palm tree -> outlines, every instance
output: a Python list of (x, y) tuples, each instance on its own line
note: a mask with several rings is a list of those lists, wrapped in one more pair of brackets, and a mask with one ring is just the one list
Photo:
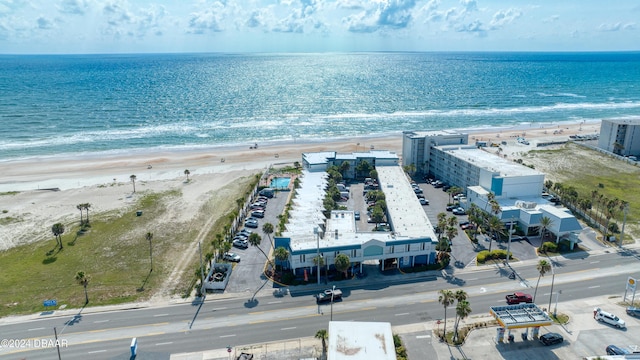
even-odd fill
[(541, 244), (544, 243), (544, 237), (546, 233), (547, 230), (552, 226), (553, 222), (554, 221), (550, 218), (545, 216), (543, 216), (540, 221), (540, 228)]
[(75, 278), (76, 282), (84, 287), (85, 297), (85, 305), (88, 304), (89, 300), (88, 299), (87, 286), (90, 280), (90, 276), (83, 271), (78, 271), (75, 276)]
[(189, 178), (190, 172), (187, 168), (186, 170), (185, 168), (184, 173), (185, 174), (187, 178), (187, 182), (189, 182)]
[(76, 208), (80, 211), (81, 215), (81, 227), (84, 224), (83, 217), (84, 204), (79, 204), (75, 206), (77, 207)]
[[(496, 241), (498, 238), (499, 234), (501, 234), (504, 227), (504, 225), (497, 216), (492, 216), (489, 220), (489, 225), (488, 223), (489, 231), (493, 235), (495, 235)], [(491, 236), (490, 239), (489, 252), (491, 251), (492, 245), (493, 236)]]
[[(288, 261), (290, 253), (287, 249), (281, 246), (274, 250), (274, 257), (277, 261), (281, 262)], [(284, 266), (281, 266), (282, 269), (284, 269)]]
[(534, 292), (533, 301), (535, 304), (535, 300), (539, 283), (541, 277), (546, 273), (550, 271), (551, 269), (551, 265), (547, 260), (543, 259), (538, 262), (536, 268), (539, 272), (539, 277), (537, 281), (535, 290)]
[(439, 290), (439, 294), (438, 302), (444, 306), (444, 321), (443, 334), (442, 338), (446, 340), (446, 333), (447, 311), (447, 307), (453, 304), (455, 297), (454, 293), (450, 290), (443, 289)]
[(154, 233), (148, 232), (147, 233), (145, 236), (146, 240), (149, 242), (150, 260), (150, 271), (154, 270), (153, 269), (152, 249), (152, 244), (153, 234)]
[(89, 209), (91, 206), (91, 204), (89, 203), (84, 203), (82, 205), (86, 212), (86, 223), (88, 226), (89, 222)]
[(334, 261), (334, 265), (336, 269), (336, 271), (343, 273), (346, 279), (347, 275), (347, 270), (349, 269), (350, 263), (350, 259), (347, 254), (340, 253), (335, 257)]
[(136, 175), (132, 175), (131, 174), (130, 179), (133, 185), (133, 191), (135, 194), (135, 182), (137, 178)]
[(454, 341), (458, 341), (458, 329), (460, 321), (467, 317), (471, 314), (472, 310), (468, 301), (466, 299), (464, 300), (459, 300), (456, 307), (456, 322), (454, 326)]
[(61, 234), (63, 234), (65, 230), (65, 226), (61, 223), (57, 223), (52, 226), (52, 231), (54, 235), (56, 238), (57, 246), (58, 244), (61, 250), (63, 247), (61, 238)]
[[(261, 236), (254, 232), (253, 234), (252, 232), (248, 239), (249, 244), (258, 248), (263, 254), (264, 255), (267, 262), (271, 263), (270, 259), (269, 258), (264, 251), (260, 248), (261, 240), (262, 240)], [(274, 268), (275, 270), (275, 265)]]
[(438, 223), (437, 222), (438, 235), (438, 241), (441, 237), (441, 235), (445, 230), (447, 223), (447, 214), (443, 212), (439, 213), (438, 213), (437, 217)]
[(273, 225), (270, 223), (266, 223), (264, 224), (263, 225), (262, 230), (269, 238), (272, 248), (275, 248), (275, 246), (271, 237), (272, 232), (273, 234), (274, 229)]
[(316, 331), (315, 338), (320, 339), (321, 339), (322, 343), (322, 351), (323, 353), (322, 358), (325, 359), (326, 357), (327, 348), (326, 341), (328, 338), (328, 333), (326, 329), (321, 329), (321, 330)]

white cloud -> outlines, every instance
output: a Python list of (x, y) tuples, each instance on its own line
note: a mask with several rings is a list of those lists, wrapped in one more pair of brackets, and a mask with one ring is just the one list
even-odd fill
[(343, 21), (346, 25), (349, 31), (359, 33), (371, 33), (383, 29), (399, 29), (406, 28), (412, 19), (412, 13), (416, 4), (415, 0), (390, 0), (385, 2), (372, 3), (368, 8), (358, 14), (347, 17)]
[(84, 15), (89, 9), (90, 5), (88, 0), (63, 0), (56, 6), (59, 12), (67, 14)]
[(516, 19), (522, 16), (522, 13), (517, 9), (511, 8), (507, 10), (500, 10), (494, 14), (490, 24), (491, 29), (498, 29), (513, 22)]
[(598, 29), (599, 31), (608, 32), (615, 32), (625, 30), (634, 30), (635, 28), (635, 23), (631, 23), (623, 24), (620, 22), (616, 22), (618, 23), (610, 24), (604, 23), (599, 26)]

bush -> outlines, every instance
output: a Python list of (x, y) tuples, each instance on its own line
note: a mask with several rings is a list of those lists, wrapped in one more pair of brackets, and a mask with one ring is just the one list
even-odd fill
[(540, 250), (542, 252), (557, 252), (557, 244), (553, 242), (545, 242), (541, 245)]
[(613, 233), (619, 233), (620, 231), (620, 230), (617, 223), (613, 222), (611, 222), (608, 227), (608, 230)]
[(490, 259), (490, 252), (487, 250), (483, 250), (478, 253), (476, 259), (477, 257), (477, 262), (482, 263), (483, 263), (487, 260)]

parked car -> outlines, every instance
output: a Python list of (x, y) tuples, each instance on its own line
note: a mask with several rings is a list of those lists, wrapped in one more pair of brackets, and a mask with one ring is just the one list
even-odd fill
[(640, 318), (640, 308), (636, 307), (627, 307), (626, 310), (627, 315)]
[(458, 207), (454, 209), (453, 208), (452, 213), (455, 215), (465, 215), (466, 213), (466, 212), (463, 207)]
[(258, 228), (259, 224), (258, 225), (258, 220), (255, 218), (249, 218), (245, 220), (245, 227), (252, 228)]
[(424, 205), (429, 205), (429, 200), (428, 200), (424, 198), (420, 198), (419, 201), (421, 205), (426, 206)]
[(249, 244), (247, 240), (238, 239), (234, 239), (232, 243), (234, 247), (245, 249), (249, 248)]
[(606, 351), (607, 355), (626, 355), (631, 353), (629, 350), (619, 347), (615, 345), (610, 345), (606, 347)]
[(359, 221), (361, 219), (360, 214), (360, 212), (359, 211), (355, 211), (354, 213), (354, 217), (356, 221)]
[(264, 210), (255, 210), (251, 212), (251, 216), (257, 218), (264, 218)]
[(462, 229), (462, 227), (470, 224), (470, 222), (465, 220), (459, 222), (459, 225)]
[(237, 234), (242, 235), (243, 235), (247, 237), (247, 238), (254, 232), (251, 230), (247, 229), (243, 229)]
[(595, 317), (596, 320), (610, 325), (621, 329), (626, 327), (626, 322), (613, 314), (602, 310), (600, 308), (596, 308), (595, 311), (596, 312)]
[(223, 260), (234, 262), (240, 262), (241, 259), (240, 256), (234, 253), (230, 252), (226, 252), (223, 256)]
[(247, 235), (243, 233), (239, 233), (234, 236), (233, 240), (239, 239), (240, 240), (248, 240), (248, 235)]
[(555, 344), (558, 344), (563, 342), (563, 338), (561, 334), (557, 333), (547, 333), (539, 337), (539, 341), (544, 345), (547, 346)]
[(262, 202), (254, 202), (254, 203), (250, 205), (250, 209), (255, 210), (259, 209), (263, 209), (263, 211), (266, 207), (266, 203)]

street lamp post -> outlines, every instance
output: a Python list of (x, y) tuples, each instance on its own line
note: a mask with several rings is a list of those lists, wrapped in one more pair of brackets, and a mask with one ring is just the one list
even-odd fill
[(510, 253), (510, 247), (512, 239), (513, 230), (513, 226), (514, 218), (511, 218), (509, 232), (508, 244), (506, 258), (506, 264), (509, 265)]
[(317, 255), (316, 259), (317, 263), (317, 283), (320, 284), (320, 253), (319, 236), (319, 232), (318, 227), (314, 227), (314, 234), (316, 235), (317, 243)]
[(626, 220), (629, 209), (629, 205), (630, 204), (626, 203), (623, 209), (624, 213), (623, 225), (622, 226), (620, 239), (619, 246), (622, 246), (623, 242), (625, 226), (626, 224)]
[(333, 309), (334, 295), (335, 289), (335, 285), (333, 285), (332, 290), (331, 298), (330, 315), (330, 321), (332, 321)]
[(554, 282), (555, 277), (555, 273), (554, 269), (553, 262), (551, 262), (552, 280), (550, 295), (548, 310), (549, 312), (550, 310), (551, 304), (553, 292)]

